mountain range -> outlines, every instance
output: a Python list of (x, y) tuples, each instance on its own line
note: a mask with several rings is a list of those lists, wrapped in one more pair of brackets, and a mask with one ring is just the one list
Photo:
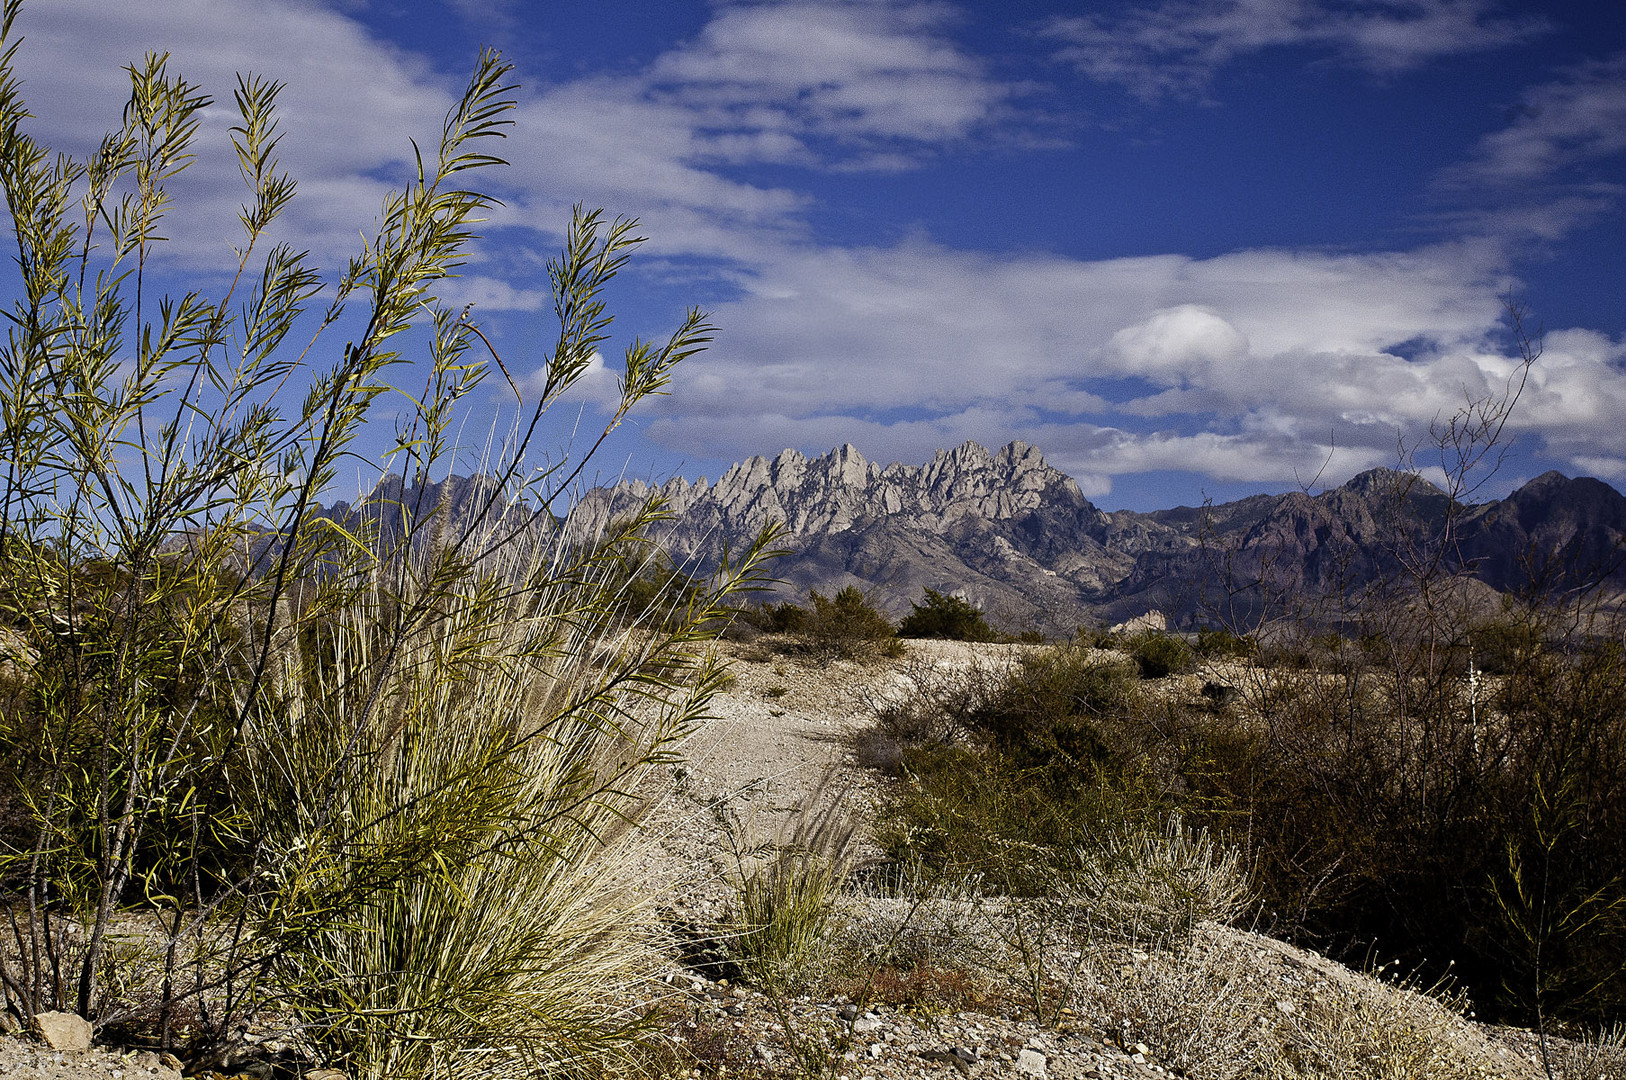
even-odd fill
[(1178, 627), (1200, 624), (1219, 604), (1259, 609), (1271, 596), (1344, 594), (1399, 577), (1429, 573), (1471, 578), (1487, 591), (1573, 591), (1597, 587), (1626, 594), (1626, 497), (1599, 480), (1546, 472), (1501, 500), (1469, 506), (1412, 473), (1377, 468), (1315, 495), (1302, 491), (1151, 512), (1100, 510), (1034, 447), (1016, 441), (995, 452), (969, 441), (918, 466), (872, 463), (847, 444), (812, 460), (793, 449), (735, 464), (715, 483), (675, 478), (657, 488), (638, 480), (592, 490), (578, 503), (572, 522), (587, 535), (654, 496), (665, 502), (669, 515), (652, 534), (676, 562), (703, 573), (773, 522), (783, 522), (785, 555), (771, 568), (786, 599), (854, 584), (891, 615), (905, 614), (927, 589), (964, 597), (1005, 628), (1065, 633), (1084, 623), (1110, 624), (1151, 613)]

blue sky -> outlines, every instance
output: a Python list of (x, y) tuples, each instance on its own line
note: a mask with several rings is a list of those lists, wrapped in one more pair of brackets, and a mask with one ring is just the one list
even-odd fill
[[(1509, 426), (1516, 449), (1487, 495), (1551, 468), (1626, 482), (1626, 18), (1618, 3), (1518, 4), (1478, 0), (1220, 0), (938, 2), (541, 0), (29, 0), (18, 63), (41, 136), (81, 152), (116, 121), (126, 90), (120, 68), (149, 48), (171, 51), (173, 68), (228, 102), (237, 70), (286, 80), (283, 163), (301, 183), (301, 201), (281, 227), (325, 266), (340, 267), (418, 138), (434, 131), (483, 44), (513, 60), (522, 89), (486, 241), (446, 298), (474, 304), (515, 374), (533, 373), (551, 333), (544, 266), (576, 201), (641, 218), (651, 242), (612, 300), (622, 334), (660, 334), (692, 303), (710, 310), (721, 331), (712, 350), (679, 370), (672, 393), (630, 421), (602, 468), (647, 477), (717, 475), (736, 459), (795, 446), (813, 455), (850, 441), (872, 460), (917, 463), (963, 440), (1033, 442), (1102, 506), (1145, 509), (1342, 479), (1381, 464), (1466, 400), (1500, 393), (1513, 367), (1503, 297), (1529, 303), (1546, 348)], [(177, 280), (225, 265), (239, 196), (220, 109), (180, 190), (170, 269)], [(590, 420), (614, 388), (613, 351), (548, 435), (561, 445), (579, 411)]]

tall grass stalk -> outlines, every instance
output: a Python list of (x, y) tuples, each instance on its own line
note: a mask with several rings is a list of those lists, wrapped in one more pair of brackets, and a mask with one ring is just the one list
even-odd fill
[(847, 809), (844, 793), (830, 790), (830, 774), (825, 775), (774, 839), (751, 844), (744, 837), (749, 828), (735, 820), (724, 823), (733, 851), (732, 880), (737, 906), (731, 946), (755, 979), (780, 993), (805, 977), (828, 943), (828, 932), (837, 900), (855, 865), (857, 825)]
[[(620, 397), (584, 455), (537, 465), (530, 446), (547, 410), (583, 376), (610, 337), (605, 292), (641, 242), (635, 222), (577, 209), (562, 254), (547, 266), (560, 326), (537, 391), (471, 483), (452, 479), (467, 402), (499, 359), (467, 310), (444, 306), (436, 294), (468, 256), (489, 197), (469, 182), (503, 162), (492, 152), (514, 104), (509, 65), (486, 51), (411, 180), (389, 196), (359, 252), (334, 276), (266, 237), (297, 191), (278, 165), (280, 83), (240, 76), (230, 143), (247, 190), (232, 275), (217, 295), (159, 293), (177, 264), (161, 261), (173, 180), (196, 156), (210, 97), (153, 54), (130, 66), (131, 95), (120, 124), (85, 160), (57, 154), (33, 135), (15, 61), (20, 0), (0, 3), (0, 186), (10, 214), (16, 274), (0, 359), (0, 887), (9, 912), (0, 967), (5, 1009), (19, 1020), (66, 1007), (105, 1027), (135, 1024), (203, 1064), (252, 1020), (291, 1022), (314, 1055), (361, 1077), (498, 1074), (558, 1066), (621, 1036), (635, 1017), (609, 989), (625, 968), (613, 852), (636, 815), (638, 785), (717, 689), (704, 644), (726, 597), (755, 580), (764, 543), (657, 611), (628, 592), (600, 553), (634, 546), (660, 507), (647, 504), (603, 537), (586, 537), (554, 518), (593, 453), (641, 400), (666, 390), (676, 365), (711, 340), (705, 315), (691, 310), (667, 340), (626, 346)], [(322, 512), (341, 468), (370, 467), (363, 449), (383, 408), (395, 415), (394, 447), (370, 464), (377, 487), (351, 511)], [(156, 967), (138, 987), (109, 934), (153, 941)]]
[[(248, 770), (254, 796), (249, 811), (277, 858), (266, 865), (284, 905), (258, 932), (295, 930), (293, 940), (270, 956), (254, 997), (292, 1012), (326, 1056), (361, 1077), (525, 1074), (600, 1055), (638, 1032), (636, 980), (646, 938), (621, 855), (640, 808), (639, 788), (648, 770), (672, 760), (676, 743), (703, 711), (724, 672), (702, 652), (692, 622), (674, 633), (657, 612), (629, 623), (605, 618), (614, 578), (585, 565), (562, 567), (541, 562), (558, 552), (538, 544), (531, 565), (514, 565), (511, 547), (481, 587), (438, 599), (432, 629), (396, 644), (376, 629), (401, 596), (375, 591), (335, 618), (319, 665), (306, 653), (287, 657), (281, 673), (289, 708), (253, 735)], [(715, 611), (734, 580), (711, 593), (697, 619)], [(385, 647), (397, 652), (383, 681), (375, 677)]]

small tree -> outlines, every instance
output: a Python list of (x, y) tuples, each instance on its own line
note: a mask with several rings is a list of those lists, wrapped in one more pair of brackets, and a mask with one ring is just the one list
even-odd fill
[(811, 612), (803, 625), (802, 632), (815, 651), (851, 659), (862, 659), (884, 654), (895, 654), (900, 647), (894, 626), (887, 617), (870, 603), (856, 586), (846, 586), (835, 593), (833, 597), (827, 597), (815, 590), (810, 591)]
[(943, 594), (928, 588), (921, 603), (914, 603), (912, 612), (901, 621), (898, 628), (899, 636), (913, 638), (937, 638), (962, 641), (985, 642), (997, 640), (998, 635), (986, 622), (982, 611), (961, 597)]

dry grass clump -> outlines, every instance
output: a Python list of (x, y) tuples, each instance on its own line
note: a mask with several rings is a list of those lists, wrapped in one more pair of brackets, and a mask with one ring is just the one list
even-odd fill
[(1229, 922), (1245, 913), (1254, 899), (1248, 869), (1239, 849), (1216, 840), (1206, 829), (1188, 828), (1179, 815), (1172, 815), (1162, 828), (1129, 828), (1077, 853), (1078, 863), (1061, 889), (1063, 894), (1089, 912), (1100, 934), (1113, 935), (1135, 942), (1174, 943), (1189, 941), (1199, 922)]
[(828, 773), (773, 839), (751, 843), (747, 837), (751, 827), (718, 811), (731, 849), (732, 865), (725, 869), (736, 898), (732, 924), (728, 929), (730, 951), (756, 981), (779, 991), (806, 980), (827, 953), (838, 899), (855, 865), (857, 824), (847, 811), (843, 794), (829, 789)]
[(1551, 1048), (1555, 1074), (1562, 1080), (1626, 1080), (1626, 1025), (1616, 1024), (1586, 1040), (1556, 1042)]
[(1276, 1080), (1404, 1080), (1423, 1077), (1458, 1080), (1534, 1075), (1527, 1064), (1497, 1050), (1461, 1022), (1461, 1000), (1438, 997), (1410, 986), (1364, 977), (1315, 956), (1214, 928), (1202, 929), (1188, 946), (1145, 951), (1126, 947), (1107, 948), (1092, 954), (1081, 973), (1080, 1012), (1103, 1024), (1121, 1046), (1147, 1045), (1157, 1062), (1195, 1080), (1225, 1080), (1245, 1076), (1266, 1076)]

